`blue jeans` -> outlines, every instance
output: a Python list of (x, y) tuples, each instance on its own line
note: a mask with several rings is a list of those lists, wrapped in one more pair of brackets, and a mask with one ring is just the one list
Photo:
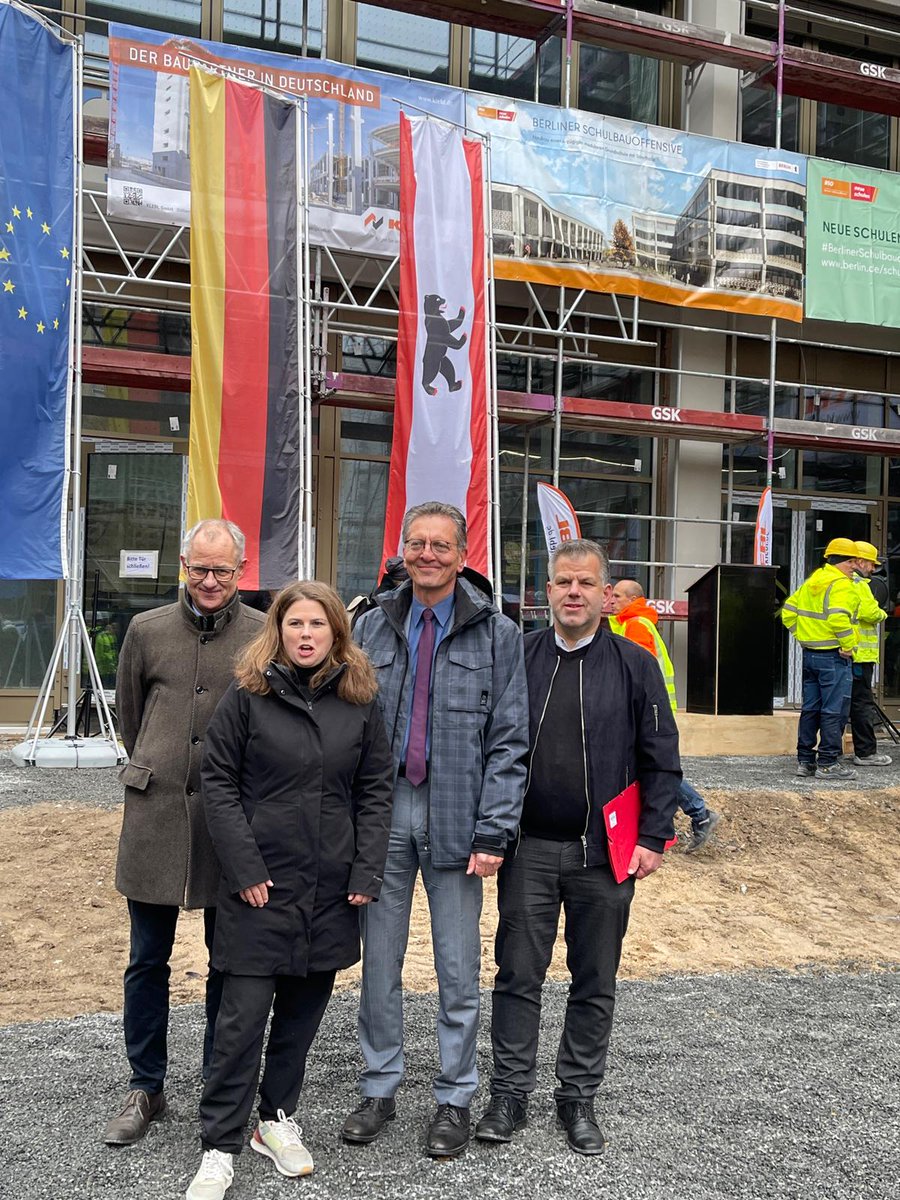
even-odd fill
[(477, 1087), (476, 1047), (480, 1006), (480, 918), (482, 903), (482, 879), (467, 875), (464, 867), (438, 870), (432, 866), (428, 838), (428, 782), (416, 788), (400, 777), (395, 790), (388, 854), (379, 902), (362, 907), (360, 917), (363, 946), (363, 965), (358, 1034), (366, 1066), (359, 1080), (362, 1096), (381, 1098), (394, 1096), (404, 1072), (403, 1038), (402, 971), (408, 936), (414, 886), (420, 869), (428, 900), (439, 997), (437, 1033), (441, 1070), (432, 1083), (437, 1102), (467, 1107)]
[(685, 814), (691, 818), (693, 825), (706, 819), (707, 809), (704, 799), (688, 782), (683, 780), (680, 785), (678, 798), (679, 806)]
[[(131, 952), (124, 978), (124, 1028), (126, 1048), (132, 1072), (130, 1086), (154, 1095), (162, 1091), (167, 1067), (167, 1030), (169, 1011), (169, 961), (173, 947), (179, 910), (177, 906), (149, 904), (128, 899), (127, 903), (131, 922)], [(211, 1059), (215, 1023), (222, 992), (222, 974), (209, 967), (206, 988), (206, 1026), (203, 1050), (203, 1076), (206, 1076)], [(214, 933), (216, 909), (212, 907), (204, 909), (204, 934), (207, 950), (211, 951)]]
[[(812, 766), (827, 767), (833, 765), (842, 754), (842, 734), (852, 686), (852, 666), (850, 660), (842, 658), (837, 650), (824, 650), (820, 651), (804, 649), (802, 677), (802, 707), (798, 728), (797, 756), (800, 763)], [(818, 757), (816, 746), (818, 737)]]

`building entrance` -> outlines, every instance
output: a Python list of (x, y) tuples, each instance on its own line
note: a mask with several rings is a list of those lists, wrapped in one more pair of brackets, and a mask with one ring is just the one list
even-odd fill
[[(776, 582), (778, 606), (822, 563), (824, 550), (830, 540), (839, 536), (857, 540), (875, 541), (873, 527), (878, 503), (858, 500), (840, 500), (776, 494), (773, 499), (773, 564), (778, 570)], [(776, 707), (801, 703), (801, 653), (798, 645), (781, 623), (776, 614), (773, 634), (775, 641), (775, 671), (774, 700)], [(739, 526), (732, 533), (732, 560), (738, 562), (752, 562), (753, 529)], [(733, 513), (740, 520), (755, 521), (759, 496), (740, 493), (734, 496)]]
[(135, 452), (115, 450), (88, 453), (86, 469), (84, 611), (89, 626), (93, 618), (93, 598), (96, 580), (97, 606), (94, 642), (95, 654), (105, 688), (114, 688), (118, 651), (133, 615), (176, 600), (178, 589), (185, 458), (173, 452), (144, 453), (140, 443), (132, 443)]

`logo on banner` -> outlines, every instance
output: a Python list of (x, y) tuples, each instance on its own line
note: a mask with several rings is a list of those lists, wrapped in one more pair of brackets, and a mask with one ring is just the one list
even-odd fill
[(436, 293), (424, 296), (423, 313), (426, 338), (422, 362), (422, 386), (428, 395), (435, 396), (438, 389), (432, 385), (439, 373), (446, 380), (449, 392), (459, 391), (463, 383), (457, 379), (455, 369), (447, 351), (460, 349), (466, 344), (467, 336), (464, 332), (458, 337), (453, 337), (454, 331), (464, 322), (466, 309), (461, 305), (456, 318), (449, 320), (444, 316), (446, 301)]

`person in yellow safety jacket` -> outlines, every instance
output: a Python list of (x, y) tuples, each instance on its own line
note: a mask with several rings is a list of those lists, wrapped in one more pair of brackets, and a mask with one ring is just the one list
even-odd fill
[[(614, 588), (612, 594), (613, 611), (608, 618), (611, 631), (637, 643), (655, 656), (662, 673), (673, 713), (677, 710), (674, 667), (664, 642), (657, 628), (658, 614), (646, 601), (641, 585), (634, 579), (623, 579)], [(720, 819), (719, 814), (709, 809), (703, 797), (686, 781), (682, 780), (679, 793), (679, 805), (692, 822), (692, 837), (686, 848), (686, 853), (693, 853), (705, 845)]]
[(853, 652), (858, 641), (856, 617), (860, 597), (851, 579), (858, 562), (856, 542), (847, 538), (834, 538), (826, 546), (824, 563), (785, 602), (781, 610), (781, 620), (803, 648), (802, 687), (802, 704), (798, 730), (798, 776), (843, 779), (855, 778), (856, 771), (840, 762), (844, 719), (851, 691)]
[(872, 688), (874, 668), (879, 658), (879, 624), (886, 620), (887, 612), (878, 605), (868, 580), (880, 565), (877, 548), (869, 542), (856, 541), (857, 565), (853, 580), (859, 601), (856, 616), (858, 639), (854, 652), (852, 672), (852, 685), (849, 713), (854, 749), (854, 763), (860, 766), (888, 766), (893, 762), (889, 755), (878, 752), (874, 726), (877, 715)]

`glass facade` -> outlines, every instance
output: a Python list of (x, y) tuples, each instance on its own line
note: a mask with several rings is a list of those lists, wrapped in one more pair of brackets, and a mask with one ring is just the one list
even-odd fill
[(39, 687), (52, 654), (56, 637), (57, 583), (53, 580), (24, 581), (0, 579), (0, 691), (22, 689), (35, 689)]
[(538, 49), (532, 40), (487, 30), (473, 29), (471, 35), (468, 87), (472, 90), (499, 94), (522, 100), (537, 100), (542, 103), (555, 104), (560, 103), (562, 45), (558, 38), (550, 38)]
[(306, 29), (303, 28), (303, 5), (300, 0), (287, 5), (280, 0), (224, 0), (223, 23), (223, 38), (225, 42), (253, 46), (261, 49), (293, 54), (303, 54), (305, 32), (306, 54), (310, 56), (320, 56), (322, 52), (323, 0), (307, 0), (307, 12)]
[[(201, 36), (202, 0), (115, 0), (99, 3), (94, 0), (86, 0), (84, 11), (86, 16), (110, 22), (117, 22), (194, 37)], [(90, 23), (85, 26), (85, 54), (87, 63), (106, 67), (104, 60), (108, 53), (108, 37), (104, 27), (96, 23)]]
[(444, 22), (409, 13), (384, 9), (368, 4), (357, 4), (356, 65), (443, 83), (449, 82), (450, 46), (450, 25)]

